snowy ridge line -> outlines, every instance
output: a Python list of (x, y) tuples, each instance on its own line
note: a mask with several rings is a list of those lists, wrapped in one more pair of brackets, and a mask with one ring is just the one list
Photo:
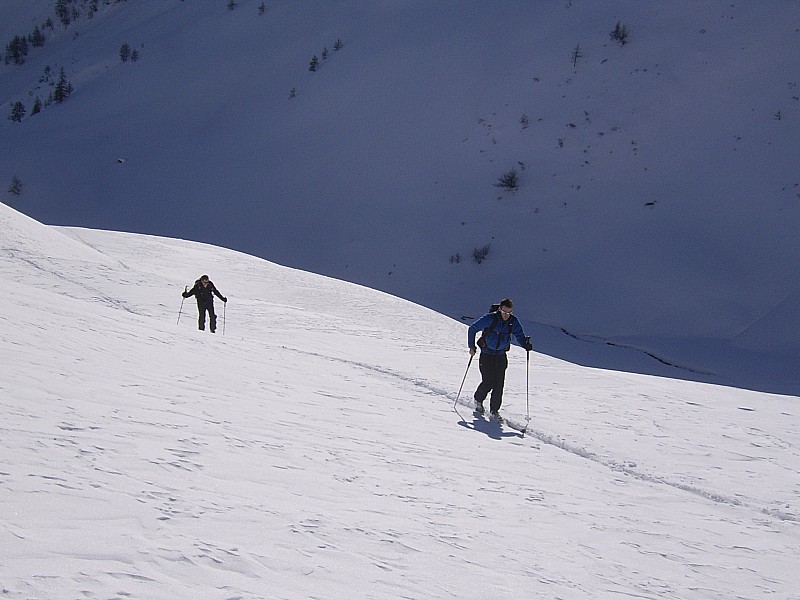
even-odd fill
[[(524, 429), (525, 434), (542, 442), (596, 463), (616, 472), (620, 472), (644, 482), (667, 486), (718, 503), (748, 509), (785, 522), (800, 523), (800, 516), (783, 511), (755, 506), (740, 499), (672, 480), (662, 476), (653, 475), (640, 471), (613, 459), (605, 459), (596, 453), (552, 435), (532, 428), (529, 423)], [(450, 390), (439, 388), (422, 379), (410, 377), (394, 371), (388, 368), (303, 350), (292, 348), (282, 347), (305, 355), (337, 361), (394, 378), (424, 389), (437, 396), (443, 396), (455, 402), (455, 397)], [(522, 432), (523, 427), (518, 419), (511, 419), (504, 417), (504, 421), (513, 428)], [(473, 405), (470, 400), (459, 399), (457, 403), (464, 407), (472, 409)]]
[(564, 334), (576, 340), (589, 343), (597, 343), (619, 348), (635, 351), (646, 355), (664, 365), (686, 371), (695, 374), (709, 376), (714, 376), (718, 375), (715, 373), (676, 363), (661, 357), (651, 351), (631, 345), (616, 342), (591, 336), (581, 336), (573, 333), (562, 327), (558, 329)]

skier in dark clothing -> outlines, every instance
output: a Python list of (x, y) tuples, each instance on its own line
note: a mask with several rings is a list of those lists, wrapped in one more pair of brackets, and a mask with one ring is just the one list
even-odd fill
[(216, 329), (216, 315), (214, 309), (214, 301), (213, 296), (215, 295), (225, 303), (227, 303), (227, 298), (223, 296), (209, 279), (208, 275), (202, 275), (195, 283), (190, 291), (187, 285), (182, 295), (185, 299), (193, 295), (197, 297), (196, 298), (199, 313), (198, 320), (198, 327), (200, 331), (205, 329), (206, 312), (208, 312), (210, 329), (211, 333), (215, 333)]
[(499, 305), (493, 305), (493, 310), (475, 321), (468, 329), (468, 343), (470, 355), (474, 356), (476, 349), (475, 337), (478, 331), (483, 332), (477, 343), (481, 349), (479, 364), (482, 380), (474, 394), (477, 412), (484, 413), (483, 401), (491, 391), (490, 414), (495, 418), (499, 417), (506, 372), (508, 364), (507, 355), (513, 336), (526, 351), (532, 350), (530, 338), (526, 337), (521, 324), (513, 314), (513, 302), (507, 298), (501, 301)]

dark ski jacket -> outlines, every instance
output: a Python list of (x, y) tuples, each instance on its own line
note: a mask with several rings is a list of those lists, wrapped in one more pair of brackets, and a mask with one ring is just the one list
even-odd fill
[(481, 345), (481, 352), (494, 355), (504, 354), (509, 350), (512, 340), (512, 336), (516, 339), (520, 346), (525, 347), (526, 337), (523, 329), (518, 319), (513, 315), (505, 322), (497, 312), (490, 312), (481, 317), (468, 328), (468, 346), (473, 349), (476, 345), (475, 340), (477, 332), (483, 331), (482, 339), (486, 342), (485, 346)]
[(213, 295), (215, 295), (225, 303), (226, 299), (217, 289), (211, 281), (208, 282), (208, 286), (203, 286), (199, 278), (195, 283), (192, 289), (187, 292), (183, 292), (182, 295), (185, 299), (195, 294), (198, 304), (213, 304)]

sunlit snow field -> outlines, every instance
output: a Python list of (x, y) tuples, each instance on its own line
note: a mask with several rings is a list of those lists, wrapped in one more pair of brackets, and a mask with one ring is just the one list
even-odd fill
[[(511, 422), (529, 425), (527, 434), (473, 416), (469, 399), (478, 381), (477, 364), (471, 366), (458, 404), (455, 397), (468, 364), (466, 325), (385, 293), (285, 267), (226, 249), (181, 240), (84, 229), (47, 227), (0, 204), (0, 276), (6, 284), (0, 307), (0, 586), (6, 599), (142, 598), (147, 600), (349, 598), (401, 599), (631, 598), (696, 600), (800, 599), (797, 557), (800, 551), (800, 439), (797, 398), (576, 366), (532, 352), (529, 371), (524, 350), (512, 348), (503, 412)], [(217, 304), (220, 322), (216, 335), (198, 331), (192, 298), (181, 305), (180, 291), (206, 272), (230, 302)]]

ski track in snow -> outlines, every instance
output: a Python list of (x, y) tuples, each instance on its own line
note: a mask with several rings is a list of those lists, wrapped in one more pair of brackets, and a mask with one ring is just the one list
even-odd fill
[[(118, 298), (112, 297), (106, 294), (100, 290), (85, 283), (73, 277), (65, 275), (64, 270), (57, 270), (54, 266), (48, 267), (37, 262), (36, 258), (42, 258), (37, 254), (30, 254), (21, 250), (3, 248), (3, 251), (7, 253), (12, 258), (20, 261), (32, 267), (37, 271), (45, 275), (48, 275), (57, 280), (69, 283), (78, 288), (90, 292), (89, 297), (100, 301), (113, 307), (118, 307), (131, 314), (140, 314), (126, 302)], [(77, 299), (84, 298), (86, 296), (65, 290), (60, 291), (70, 297)], [(48, 258), (49, 263), (53, 261), (53, 259)]]
[[(529, 423), (524, 423), (516, 417), (509, 417), (504, 414), (502, 420), (514, 429), (532, 437), (543, 443), (563, 450), (581, 458), (589, 460), (606, 467), (613, 471), (620, 472), (644, 482), (668, 486), (706, 499), (718, 503), (747, 508), (778, 520), (800, 523), (800, 516), (790, 512), (756, 506), (741, 499), (672, 480), (666, 477), (640, 471), (621, 460), (606, 459), (586, 448), (559, 438), (548, 433), (531, 427)], [(348, 364), (383, 375), (390, 376), (398, 380), (424, 390), (436, 396), (443, 396), (455, 402), (457, 397), (451, 391), (432, 384), (426, 380), (409, 376), (386, 367), (307, 351), (296, 348), (283, 347), (301, 354)], [(457, 401), (459, 405), (472, 409), (475, 404), (462, 398)], [(463, 417), (456, 411), (463, 421)]]

